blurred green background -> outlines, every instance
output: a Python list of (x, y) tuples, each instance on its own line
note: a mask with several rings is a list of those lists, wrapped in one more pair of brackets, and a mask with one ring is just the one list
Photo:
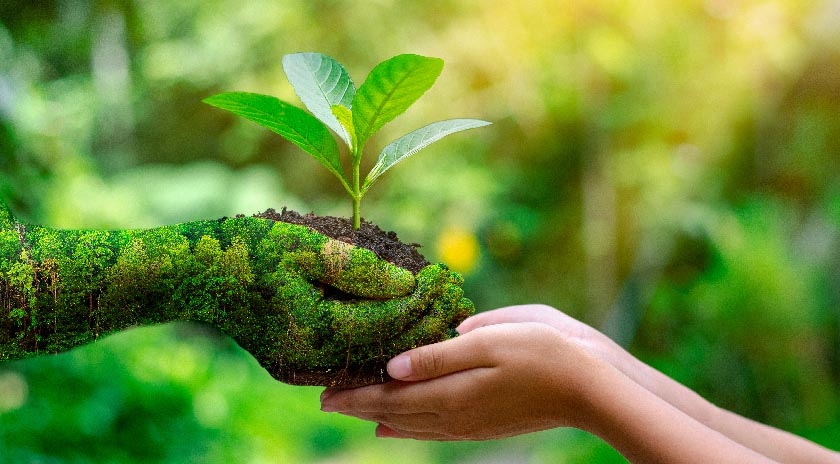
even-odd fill
[[(329, 173), (295, 147), (263, 129), (201, 103), (202, 98), (221, 91), (238, 90), (272, 94), (299, 104), (279, 65), (284, 53), (321, 51), (343, 62), (359, 86), (373, 65), (400, 52), (442, 57), (446, 64), (439, 82), (407, 113), (388, 125), (373, 143), (376, 147), (428, 122), (457, 116), (493, 120), (494, 126), (449, 138), (390, 171), (365, 199), (362, 216), (423, 246), (420, 251), (465, 273), (467, 292), (480, 310), (530, 301), (551, 304), (601, 329), (642, 358), (723, 407), (840, 449), (840, 30), (840, 4), (835, 0), (533, 1), (449, 0), (411, 1), (71, 0), (47, 2), (0, 1), (0, 194), (25, 220), (60, 227), (144, 227), (283, 207), (348, 217), (351, 202)], [(0, 463), (203, 462), (442, 463), (455, 462), (621, 462), (621, 457), (596, 438), (574, 430), (556, 430), (485, 443), (429, 443), (375, 439), (372, 424), (318, 412), (319, 389), (277, 384), (231, 341), (200, 326), (184, 324), (133, 330), (65, 354), (0, 365)]]

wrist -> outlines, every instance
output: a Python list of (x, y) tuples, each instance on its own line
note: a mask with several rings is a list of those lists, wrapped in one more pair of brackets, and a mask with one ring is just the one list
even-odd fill
[(599, 362), (586, 367), (589, 374), (588, 384), (580, 398), (579, 408), (581, 415), (578, 422), (572, 425), (577, 428), (589, 432), (606, 440), (610, 434), (606, 432), (613, 428), (611, 424), (616, 416), (622, 416), (616, 413), (616, 409), (632, 402), (632, 398), (624, 394), (632, 387), (639, 387), (630, 379), (624, 375), (609, 362)]
[(556, 389), (555, 398), (566, 398), (566, 400), (555, 403), (559, 408), (555, 413), (559, 423), (555, 426), (565, 427), (569, 426), (593, 433), (599, 428), (599, 424), (603, 421), (603, 412), (602, 403), (610, 401), (610, 395), (616, 388), (620, 388), (617, 382), (630, 380), (624, 376), (603, 356), (599, 353), (593, 352), (592, 348), (576, 343), (572, 343), (571, 348), (580, 351), (575, 355), (573, 365), (567, 364), (564, 369), (556, 369), (557, 375), (553, 382)]
[[(637, 383), (617, 369), (605, 371), (601, 384), (593, 388), (587, 406), (590, 415), (580, 428), (601, 438), (612, 446), (632, 462), (750, 462), (763, 463), (772, 461), (753, 450), (731, 439), (684, 410)], [(703, 410), (713, 416), (713, 411)]]

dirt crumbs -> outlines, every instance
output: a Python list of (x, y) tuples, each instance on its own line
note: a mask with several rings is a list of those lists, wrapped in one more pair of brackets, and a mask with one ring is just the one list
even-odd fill
[(253, 216), (260, 218), (307, 226), (323, 234), (338, 240), (371, 250), (381, 258), (416, 274), (423, 268), (430, 264), (418, 251), (419, 244), (405, 244), (399, 240), (396, 233), (391, 231), (383, 231), (379, 226), (363, 220), (360, 229), (354, 231), (352, 223), (349, 219), (330, 216), (320, 216), (310, 213), (304, 215), (284, 207), (280, 213), (273, 209), (269, 209), (262, 213)]

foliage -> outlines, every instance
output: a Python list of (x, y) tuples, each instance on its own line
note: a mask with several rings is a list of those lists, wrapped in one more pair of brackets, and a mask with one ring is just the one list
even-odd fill
[[(385, 125), (404, 112), (431, 87), (442, 70), (443, 60), (408, 54), (394, 56), (374, 67), (361, 87), (357, 91), (352, 80), (344, 67), (334, 59), (320, 53), (297, 53), (284, 56), (283, 63), (286, 74), (305, 106), (314, 114), (314, 118), (301, 110), (274, 97), (258, 94), (238, 92), (219, 94), (205, 99), (204, 102), (227, 110), (260, 124), (281, 135), (311, 155), (339, 180), (353, 200), (353, 224), (357, 230), (360, 226), (360, 202), (372, 184), (390, 168), (431, 144), (453, 133), (488, 125), (486, 121), (471, 119), (455, 119), (436, 122), (411, 132), (388, 144), (381, 152), (375, 165), (360, 184), (360, 167), (365, 146), (369, 139)], [(339, 151), (327, 127), (339, 135), (349, 149), (352, 161), (352, 176), (347, 178), (341, 164)]]
[[(840, 147), (839, 103), (840, 41), (836, 3), (827, 0), (590, 2), (441, 0), (432, 2), (390, 0), (359, 7), (359, 2), (311, 0), (76, 2), (0, 1), (0, 192), (28, 222), (67, 227), (147, 227), (282, 206), (339, 215), (347, 194), (326, 170), (310, 170), (297, 148), (255, 125), (201, 105), (201, 98), (232, 88), (294, 100), (294, 89), (277, 79), (278, 57), (301, 50), (320, 50), (347, 63), (351, 76), (402, 50), (446, 59), (442, 78), (405, 115), (382, 128), (372, 141), (393, 140), (425, 120), (477, 113), (496, 123), (488, 137), (455, 137), (432, 156), (413, 158), (411, 170), (394, 169), (370, 195), (365, 214), (414, 243), (433, 261), (460, 262), (468, 270), (464, 289), (479, 309), (524, 302), (550, 303), (608, 332), (640, 355), (714, 402), (840, 449), (840, 292), (840, 175), (835, 168)], [(132, 422), (151, 431), (136, 440), (177, 458), (192, 447), (209, 461), (219, 450), (243, 450), (244, 461), (463, 462), (506, 459), (523, 462), (617, 462), (604, 444), (585, 435), (564, 430), (490, 443), (410, 443), (373, 439), (371, 426), (317, 412), (317, 389), (293, 388), (241, 373), (256, 366), (246, 355), (166, 327), (113, 337), (65, 356), (13, 364), (19, 379), (3, 385), (28, 385), (27, 399), (0, 416), (0, 429), (28, 450), (43, 450), (63, 429), (89, 441), (52, 451), (62, 458), (111, 449), (123, 436), (114, 428), (80, 429), (78, 417), (106, 417), (121, 404), (146, 407)], [(224, 403), (228, 412), (207, 423), (209, 406)], [(165, 400), (187, 384), (177, 409)], [(118, 391), (102, 409), (101, 392)]]

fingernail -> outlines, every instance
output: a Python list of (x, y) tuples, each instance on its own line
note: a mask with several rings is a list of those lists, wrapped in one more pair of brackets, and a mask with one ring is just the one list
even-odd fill
[(405, 355), (400, 355), (388, 361), (387, 368), (388, 373), (392, 378), (399, 379), (403, 379), (409, 377), (411, 374), (411, 361), (409, 356)]

